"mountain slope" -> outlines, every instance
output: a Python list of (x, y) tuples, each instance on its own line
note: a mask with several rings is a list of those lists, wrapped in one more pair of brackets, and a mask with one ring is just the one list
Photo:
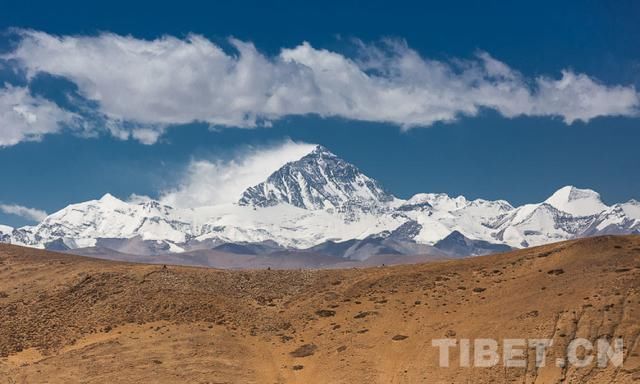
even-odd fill
[(557, 191), (544, 202), (563, 212), (576, 216), (591, 216), (599, 213), (608, 208), (601, 200), (600, 195), (595, 191), (588, 189), (579, 189), (572, 186), (566, 186)]
[(261, 207), (277, 205), (283, 203), (310, 210), (329, 209), (344, 211), (355, 209), (367, 212), (393, 200), (393, 196), (384, 191), (378, 182), (361, 173), (355, 166), (341, 159), (321, 146), (316, 146), (312, 152), (298, 160), (287, 164), (268, 177), (266, 181), (247, 189), (242, 195), (239, 201), (239, 205), (251, 205)]
[[(640, 368), (640, 328), (636, 314), (640, 312), (640, 235), (583, 239), (490, 256), (405, 266), (330, 270), (272, 270), (234, 271), (111, 262), (0, 244), (0, 322), (0, 377), (11, 383), (140, 383), (231, 382), (254, 383), (532, 383), (638, 383)], [(439, 349), (431, 346), (432, 340), (444, 338), (467, 339), (489, 338), (499, 341), (512, 337), (528, 339), (550, 338), (553, 344), (546, 352), (546, 366), (536, 369), (531, 364), (506, 369), (502, 363), (488, 368), (460, 367), (459, 348), (451, 348), (450, 368), (438, 368)], [(577, 336), (593, 342), (600, 337), (622, 337), (625, 347), (623, 367), (556, 367), (557, 358), (565, 361), (568, 343)], [(526, 349), (525, 359), (531, 363), (534, 349)]]
[(0, 243), (3, 242), (10, 242), (12, 237), (12, 234), (14, 230), (12, 227), (4, 225), (0, 225)]
[(100, 199), (71, 205), (46, 217), (40, 224), (32, 227), (24, 227), (17, 230), (16, 237), (25, 244), (35, 245), (61, 239), (71, 248), (95, 245), (96, 238), (128, 238), (139, 236), (146, 240), (152, 240), (178, 242), (184, 242), (190, 234), (190, 224), (181, 220), (172, 208), (153, 201), (134, 204), (123, 201), (107, 193)]
[(407, 200), (398, 199), (384, 190), (380, 183), (364, 174), (355, 167), (321, 146), (315, 146), (309, 153), (274, 170), (263, 182), (247, 188), (238, 198), (238, 203), (179, 209), (151, 200), (143, 202), (125, 202), (107, 193), (100, 199), (71, 205), (47, 217), (40, 224), (20, 228), (0, 227), (0, 241), (49, 249), (66, 250), (91, 247), (106, 248), (122, 253), (148, 256), (222, 248), (238, 253), (242, 250), (259, 255), (268, 255), (273, 247), (264, 247), (265, 242), (273, 242), (276, 249), (288, 251), (320, 250), (333, 257), (339, 248), (343, 258), (359, 260), (382, 253), (403, 255), (439, 252), (434, 246), (440, 242), (443, 248), (449, 242), (451, 256), (465, 256), (484, 253), (488, 250), (526, 247), (599, 234), (628, 234), (640, 232), (640, 203), (634, 201), (606, 206), (596, 191), (568, 186), (559, 189), (543, 202), (514, 207), (505, 200), (468, 199), (463, 196), (452, 197), (442, 193), (419, 193)]
[(451, 255), (463, 255), (476, 256), (509, 251), (512, 248), (503, 244), (495, 244), (482, 240), (473, 240), (468, 238), (458, 231), (454, 231), (445, 238), (437, 242), (434, 247)]

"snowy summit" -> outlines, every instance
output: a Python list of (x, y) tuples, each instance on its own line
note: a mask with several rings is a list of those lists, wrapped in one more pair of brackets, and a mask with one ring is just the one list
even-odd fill
[(503, 200), (470, 200), (462, 196), (453, 197), (440, 193), (419, 193), (407, 200), (398, 199), (384, 189), (380, 183), (364, 174), (355, 166), (340, 158), (322, 146), (316, 146), (303, 156), (276, 169), (263, 181), (244, 190), (234, 203), (187, 209), (170, 207), (157, 201), (127, 202), (107, 193), (102, 198), (71, 205), (50, 215), (37, 225), (18, 228), (0, 226), (0, 241), (35, 247), (63, 250), (81, 248), (106, 247), (131, 253), (158, 254), (215, 248), (227, 244), (247, 244), (270, 251), (309, 250), (316, 252), (338, 252), (341, 256), (362, 258), (379, 252), (400, 254), (438, 252), (459, 255), (470, 255), (543, 244), (551, 242), (601, 234), (640, 233), (640, 204), (636, 201), (606, 206), (596, 191), (568, 186), (561, 188), (544, 201), (515, 207)]

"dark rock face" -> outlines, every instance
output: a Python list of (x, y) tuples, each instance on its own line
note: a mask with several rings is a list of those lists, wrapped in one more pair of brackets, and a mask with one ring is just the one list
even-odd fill
[(458, 231), (454, 231), (446, 237), (435, 244), (434, 247), (453, 255), (464, 255), (468, 256), (481, 255), (493, 253), (504, 252), (511, 250), (511, 247), (503, 244), (495, 244), (481, 240), (473, 240), (468, 238)]
[(63, 241), (62, 239), (58, 239), (56, 240), (45, 244), (45, 249), (53, 251), (66, 251), (70, 249)]
[(410, 220), (401, 225), (397, 228), (391, 232), (389, 238), (399, 241), (412, 241), (420, 232), (422, 230), (423, 226), (414, 220)]
[(10, 243), (11, 241), (11, 235), (0, 232), (0, 243)]
[(243, 242), (233, 243), (224, 243), (213, 247), (212, 249), (219, 251), (236, 254), (251, 255), (269, 255), (279, 251), (284, 251), (285, 249), (274, 242), (270, 241), (263, 241), (265, 242), (253, 243), (247, 243)]

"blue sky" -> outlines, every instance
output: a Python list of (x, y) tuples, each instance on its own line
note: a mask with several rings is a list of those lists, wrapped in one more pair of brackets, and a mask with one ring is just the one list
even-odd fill
[[(96, 198), (108, 191), (124, 199), (133, 193), (155, 197), (179, 184), (194, 160), (229, 161), (251, 148), (272, 147), (289, 140), (322, 144), (363, 170), (401, 198), (420, 192), (439, 192), (492, 199), (503, 198), (515, 204), (540, 201), (567, 183), (598, 190), (607, 204), (640, 197), (639, 122), (636, 89), (640, 88), (640, 4), (630, 1), (535, 2), (530, 4), (483, 1), (433, 5), (404, 2), (325, 2), (304, 6), (295, 2), (243, 2), (166, 4), (110, 1), (96, 4), (84, 2), (4, 4), (0, 20), (0, 50), (4, 56), (0, 68), (6, 106), (0, 130), (0, 163), (4, 174), (0, 196), (0, 204), (25, 206), (51, 212), (73, 202)], [(145, 68), (145, 56), (123, 56), (117, 47), (148, 47), (154, 40), (167, 55)], [(275, 106), (250, 97), (275, 89), (283, 93)], [(31, 222), (23, 217), (0, 213), (0, 223), (19, 225)], [(242, 76), (227, 79), (217, 66), (232, 65)], [(29, 115), (14, 106), (25, 104), (38, 119), (26, 124)], [(356, 71), (342, 84), (333, 80), (348, 70)], [(328, 70), (320, 66), (337, 57), (339, 66)], [(227, 82), (227, 93), (215, 89), (218, 81)], [(92, 67), (91, 57), (100, 57), (101, 68)], [(371, 94), (388, 102), (380, 106)], [(208, 97), (221, 97), (220, 103), (209, 102)]]

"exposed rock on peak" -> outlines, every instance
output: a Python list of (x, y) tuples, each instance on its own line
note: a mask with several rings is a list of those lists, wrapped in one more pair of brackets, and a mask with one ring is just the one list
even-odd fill
[(577, 216), (588, 216), (596, 214), (608, 208), (601, 200), (600, 195), (595, 191), (588, 189), (580, 189), (573, 186), (565, 186), (557, 191), (544, 202), (561, 211)]
[(266, 181), (247, 189), (242, 195), (239, 201), (239, 205), (249, 205), (263, 207), (286, 203), (301, 208), (311, 210), (333, 209), (339, 211), (349, 211), (353, 210), (370, 211), (380, 207), (384, 204), (393, 200), (393, 196), (386, 192), (377, 181), (365, 175), (355, 166), (345, 161), (321, 146), (317, 146), (310, 153), (298, 160), (286, 164), (268, 177)]

